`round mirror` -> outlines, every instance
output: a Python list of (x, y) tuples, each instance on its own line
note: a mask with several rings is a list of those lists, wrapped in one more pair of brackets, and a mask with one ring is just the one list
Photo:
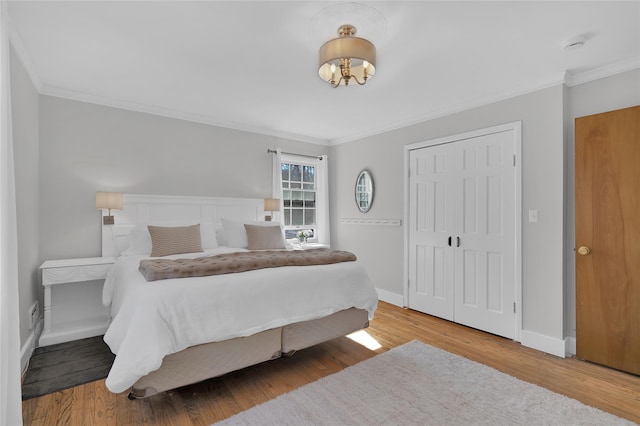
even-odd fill
[(373, 201), (374, 193), (374, 185), (371, 173), (366, 170), (362, 170), (358, 176), (356, 181), (355, 190), (355, 200), (359, 210), (364, 213), (369, 211), (371, 207)]

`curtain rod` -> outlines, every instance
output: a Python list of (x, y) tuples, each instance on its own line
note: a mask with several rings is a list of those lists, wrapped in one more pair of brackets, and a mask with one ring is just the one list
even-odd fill
[[(281, 154), (284, 154), (297, 156), (310, 158), (314, 158), (320, 160), (322, 160), (322, 156), (307, 155), (303, 154), (299, 154), (295, 153), (287, 152), (282, 151)], [(270, 153), (276, 154), (277, 152), (277, 150), (267, 149), (267, 152)]]

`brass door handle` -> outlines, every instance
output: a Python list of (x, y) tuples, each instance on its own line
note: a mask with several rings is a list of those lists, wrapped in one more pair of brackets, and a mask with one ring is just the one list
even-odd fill
[(582, 246), (577, 249), (578, 254), (579, 254), (583, 256), (589, 255), (591, 253), (591, 249), (589, 247), (585, 246)]

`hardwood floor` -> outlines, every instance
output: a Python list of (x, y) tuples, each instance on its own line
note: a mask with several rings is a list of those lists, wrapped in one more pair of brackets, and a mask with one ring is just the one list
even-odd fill
[(359, 362), (415, 339), (480, 362), (501, 371), (640, 424), (640, 377), (592, 364), (572, 358), (563, 359), (524, 347), (515, 342), (382, 302), (367, 332), (383, 346), (374, 352), (345, 337), (300, 351), (290, 358), (281, 358), (213, 379), (141, 400), (129, 401), (126, 393), (112, 394), (105, 388), (103, 380), (76, 387), (23, 402), (24, 425), (208, 425)]

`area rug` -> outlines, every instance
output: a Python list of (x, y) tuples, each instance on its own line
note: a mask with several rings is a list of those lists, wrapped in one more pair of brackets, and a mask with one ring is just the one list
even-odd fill
[(239, 425), (597, 425), (632, 425), (633, 423), (535, 385), (520, 380), (478, 363), (419, 342), (413, 341), (307, 385), (217, 423), (218, 426)]
[(31, 358), (22, 386), (22, 399), (24, 400), (40, 396), (107, 377), (115, 356), (111, 352), (109, 348), (103, 341), (103, 336), (99, 336), (37, 348)]

